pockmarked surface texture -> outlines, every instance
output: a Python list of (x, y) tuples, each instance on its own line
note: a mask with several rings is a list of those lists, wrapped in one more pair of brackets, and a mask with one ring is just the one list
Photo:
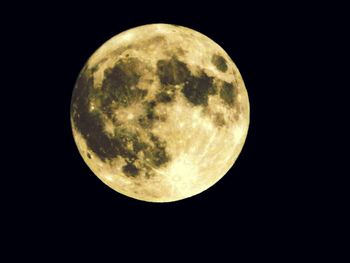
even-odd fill
[(79, 75), (73, 93), (71, 104), (71, 121), (74, 138), (80, 153), (88, 166), (105, 184), (120, 193), (141, 200), (155, 202), (167, 202), (179, 200), (198, 194), (210, 187), (223, 177), (235, 162), (244, 144), (249, 124), (249, 104), (248, 95), (239, 71), (227, 53), (216, 43), (204, 35), (189, 28), (165, 24), (152, 24), (131, 29), (117, 35), (102, 45), (89, 59)]

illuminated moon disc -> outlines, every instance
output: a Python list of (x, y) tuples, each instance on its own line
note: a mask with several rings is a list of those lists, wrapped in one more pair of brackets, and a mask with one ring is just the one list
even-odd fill
[(119, 193), (136, 199), (153, 202), (170, 202), (190, 197), (206, 190), (222, 178), (233, 165), (243, 147), (249, 126), (249, 101), (247, 92), (241, 76), (236, 66), (226, 52), (216, 43), (201, 33), (185, 27), (165, 24), (151, 24), (130, 29), (115, 36), (102, 45), (89, 59), (79, 74), (73, 93), (71, 104), (71, 121), (74, 139), (81, 155), (88, 166), (104, 183)]

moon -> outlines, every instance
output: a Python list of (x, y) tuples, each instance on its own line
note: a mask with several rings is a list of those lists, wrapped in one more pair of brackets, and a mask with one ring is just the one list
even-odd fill
[(152, 202), (170, 202), (184, 199), (200, 193), (212, 186), (222, 178), (234, 164), (242, 149), (247, 135), (249, 124), (249, 101), (247, 91), (238, 69), (227, 53), (215, 42), (201, 33), (185, 27), (167, 24), (151, 24), (130, 29), (113, 37), (96, 50), (88, 60), (78, 76), (72, 95), (70, 117), (74, 140), (84, 161), (97, 177), (115, 191), (135, 199)]

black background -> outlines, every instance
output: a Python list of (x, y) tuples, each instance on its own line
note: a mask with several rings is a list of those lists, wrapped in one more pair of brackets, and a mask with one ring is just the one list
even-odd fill
[[(7, 195), (10, 212), (11, 229), (20, 235), (13, 235), (13, 244), (23, 243), (37, 247), (29, 253), (44, 250), (58, 256), (75, 252), (81, 247), (85, 254), (96, 245), (111, 247), (107, 254), (121, 253), (132, 249), (133, 257), (140, 248), (148, 248), (151, 258), (160, 251), (168, 251), (168, 257), (190, 251), (204, 255), (220, 247), (220, 254), (234, 251), (238, 244), (248, 247), (253, 243), (258, 244), (254, 251), (275, 250), (291, 252), (310, 249), (305, 244), (321, 234), (317, 230), (319, 222), (314, 216), (321, 203), (314, 191), (319, 183), (314, 180), (314, 162), (318, 162), (310, 150), (317, 148), (318, 135), (307, 128), (320, 117), (315, 113), (318, 101), (313, 76), (318, 75), (325, 52), (318, 43), (324, 43), (328, 37), (323, 34), (331, 26), (324, 20), (334, 12), (320, 5), (252, 4), (243, 7), (237, 3), (204, 3), (176, 2), (113, 4), (102, 3), (21, 5), (7, 30), (11, 36), (7, 44), (17, 49), (16, 55), (23, 62), (20, 72), (13, 70), (9, 76), (18, 83), (14, 92), (22, 94), (16, 103), (21, 119), (21, 128), (14, 131), (24, 152), (13, 154), (15, 188)], [(90, 55), (108, 39), (127, 29), (150, 23), (168, 23), (186, 26), (207, 35), (225, 49), (237, 65), (244, 79), (249, 95), (251, 111), (249, 131), (245, 145), (238, 159), (227, 175), (210, 189), (194, 197), (177, 202), (160, 204), (143, 202), (126, 197), (107, 187), (92, 173), (81, 158), (73, 140), (70, 123), (70, 99), (77, 76)], [(18, 163), (18, 156), (24, 156), (25, 160)], [(315, 97), (310, 103), (309, 94)]]

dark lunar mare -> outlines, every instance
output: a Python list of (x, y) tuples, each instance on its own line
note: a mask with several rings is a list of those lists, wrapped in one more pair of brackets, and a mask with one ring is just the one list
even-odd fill
[(97, 155), (103, 160), (110, 159), (116, 156), (117, 152), (115, 141), (111, 140), (103, 131), (104, 126), (99, 114), (97, 111), (89, 112), (89, 93), (92, 88), (93, 90), (93, 83), (92, 72), (84, 68), (80, 74), (76, 83), (76, 86), (73, 92), (71, 108), (71, 115), (76, 128), (80, 133), (86, 141), (88, 147)]
[(193, 76), (191, 75), (185, 83), (184, 87), (182, 91), (184, 95), (192, 104), (197, 105), (202, 105), (206, 106), (208, 103), (208, 96), (216, 94), (217, 91), (215, 86), (213, 83), (213, 78), (208, 76), (203, 72), (200, 76)]
[(152, 127), (155, 121), (159, 119), (155, 112), (156, 101), (152, 100), (150, 101), (144, 101), (143, 104), (145, 114), (139, 117), (138, 122), (140, 126), (146, 129)]
[(139, 170), (135, 165), (131, 163), (127, 163), (122, 169), (124, 173), (128, 176), (135, 176), (139, 175)]
[(207, 105), (208, 101), (208, 96), (216, 94), (217, 91), (215, 86), (213, 83), (213, 78), (208, 76), (203, 70), (200, 72), (199, 76), (192, 75), (186, 64), (179, 60), (175, 56), (170, 59), (166, 60), (159, 60), (157, 63), (157, 73), (160, 81), (162, 85), (162, 91), (156, 95), (156, 99), (158, 102), (167, 103), (173, 100), (174, 89), (171, 85), (184, 84), (184, 88), (183, 86), (182, 92), (187, 99), (194, 105)]
[(220, 92), (220, 96), (223, 100), (224, 102), (230, 106), (233, 106), (235, 101), (236, 95), (236, 88), (234, 84), (226, 82), (224, 82), (221, 88)]
[[(123, 158), (127, 164), (122, 167), (124, 173), (128, 176), (136, 176), (140, 174), (140, 169), (151, 169), (147, 166), (142, 164), (144, 160), (140, 160), (141, 168), (135, 167), (135, 161), (138, 160), (138, 152), (143, 151), (145, 158), (149, 158), (149, 164), (156, 167), (159, 167), (169, 162), (170, 158), (166, 150), (166, 143), (161, 141), (159, 138), (148, 131), (152, 144), (143, 142), (138, 134), (123, 127), (116, 125), (114, 135), (106, 134), (102, 113), (109, 117), (112, 107), (125, 107), (142, 100), (148, 91), (137, 88), (137, 85), (140, 75), (135, 72), (137, 62), (133, 59), (126, 61), (122, 61), (118, 63), (111, 69), (106, 70), (101, 89), (95, 89), (93, 86), (93, 74), (95, 69), (88, 70), (85, 66), (77, 80), (75, 88), (73, 92), (71, 108), (71, 116), (76, 128), (86, 141), (87, 147), (99, 157), (103, 161), (109, 161), (119, 156)], [(145, 116), (148, 121), (153, 122), (158, 118), (154, 112), (156, 101), (149, 101), (145, 103)], [(100, 108), (89, 112), (90, 100), (99, 100), (101, 104)]]
[(114, 67), (110, 69), (106, 69), (104, 73), (105, 77), (102, 84), (102, 93), (106, 94), (104, 100), (105, 104), (110, 105), (111, 101), (115, 102), (117, 106), (122, 106), (126, 107), (130, 105), (143, 99), (147, 94), (147, 90), (143, 90), (136, 86), (140, 78), (140, 74), (135, 71), (135, 68), (141, 63), (136, 59), (130, 58), (127, 60), (123, 60), (118, 62)]
[(215, 65), (217, 69), (223, 72), (226, 72), (228, 68), (226, 60), (222, 56), (215, 54), (212, 56), (212, 60), (211, 60), (214, 65)]
[(170, 58), (172, 59), (166, 60), (159, 60), (157, 63), (157, 73), (159, 77), (160, 81), (163, 85), (174, 85), (183, 83), (188, 77), (190, 74), (190, 72), (187, 67), (186, 64), (180, 61), (175, 57)]

